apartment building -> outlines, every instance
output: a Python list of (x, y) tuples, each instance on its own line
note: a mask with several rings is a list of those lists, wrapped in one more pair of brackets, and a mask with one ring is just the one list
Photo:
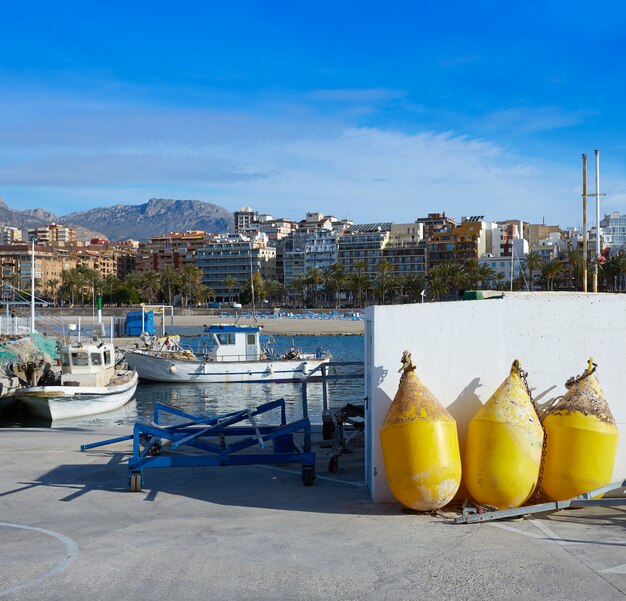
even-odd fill
[(44, 226), (28, 229), (28, 236), (29, 240), (35, 238), (42, 244), (49, 244), (55, 242), (68, 242), (76, 240), (76, 229), (52, 223)]
[(603, 219), (600, 221), (601, 233), (604, 245), (610, 247), (612, 251), (622, 250), (626, 250), (626, 214), (615, 213), (605, 214)]
[(441, 263), (455, 262), (462, 263), (468, 259), (476, 259), (488, 253), (488, 249), (491, 250), (493, 237), (492, 238), (493, 223), (483, 221), (483, 216), (473, 216), (471, 217), (463, 217), (461, 224), (449, 226), (447, 230), (435, 231), (428, 239), (428, 268)]
[(227, 235), (208, 243), (196, 252), (195, 263), (202, 271), (202, 283), (212, 289), (216, 298), (220, 300), (227, 300), (233, 295), (233, 291), (229, 289), (226, 282), (228, 278), (232, 278), (238, 282), (238, 288), (243, 287), (244, 283), (250, 279), (252, 273), (259, 272), (264, 280), (275, 279), (276, 275), (275, 261), (276, 257), (276, 249), (268, 245), (265, 237), (254, 240), (244, 239), (240, 236)]
[(140, 272), (153, 271), (162, 271), (167, 268), (172, 268), (176, 269), (195, 264), (195, 258), (197, 251), (205, 246), (216, 238), (216, 234), (208, 233), (204, 231), (195, 230), (182, 233), (176, 232), (150, 238), (147, 242), (139, 244), (136, 256), (136, 270)]
[(308, 229), (300, 229), (290, 235), (283, 246), (283, 275), (283, 283), (287, 288), (291, 287), (293, 280), (307, 273), (308, 270), (314, 267), (321, 269), (326, 269), (337, 262), (337, 240), (339, 233), (330, 226)]
[(365, 274), (370, 280), (374, 280), (378, 273), (378, 267), (383, 257), (383, 249), (389, 240), (392, 223), (375, 223), (373, 224), (356, 224), (351, 226), (338, 238), (337, 253), (337, 261), (344, 266), (344, 271), (348, 274), (360, 271)]
[[(34, 247), (34, 273), (37, 287), (44, 290), (51, 280), (55, 280), (60, 284), (62, 272), (77, 267), (79, 259), (60, 249), (46, 245), (36, 243)], [(2, 279), (11, 282), (24, 289), (29, 289), (31, 280), (33, 256), (31, 243), (20, 243), (7, 246), (0, 246), (0, 270), (2, 274)]]
[(18, 228), (5, 225), (0, 225), (0, 246), (4, 246), (20, 242), (23, 240), (22, 230)]

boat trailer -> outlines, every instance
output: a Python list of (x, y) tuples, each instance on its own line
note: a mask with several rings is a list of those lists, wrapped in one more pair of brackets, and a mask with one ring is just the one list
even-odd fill
[[(302, 479), (305, 486), (313, 485), (315, 477), (315, 454), (311, 450), (311, 425), (307, 414), (301, 419), (287, 423), (284, 398), (258, 406), (254, 409), (246, 409), (214, 417), (189, 414), (177, 408), (158, 402), (154, 404), (154, 421), (149, 424), (136, 421), (131, 435), (123, 436), (80, 446), (82, 451), (129, 440), (133, 440), (133, 453), (129, 461), (129, 485), (132, 492), (140, 492), (143, 486), (143, 471), (150, 468), (189, 467), (300, 463), (302, 467)], [(256, 422), (258, 416), (280, 408), (280, 425), (262, 425)], [(163, 414), (180, 418), (182, 422), (171, 425), (159, 425)], [(294, 434), (301, 431), (303, 435), (303, 446), (294, 441)], [(260, 452), (240, 452), (255, 446), (260, 447)], [(246, 421), (248, 425), (236, 425)], [(272, 448), (266, 448), (269, 442)]]
[(455, 518), (453, 523), (462, 523), (466, 524), (518, 517), (523, 517), (537, 513), (544, 513), (556, 511), (563, 509), (585, 507), (590, 506), (611, 507), (621, 505), (626, 505), (626, 496), (603, 498), (596, 498), (602, 495), (626, 487), (626, 480), (612, 483), (568, 500), (549, 502), (503, 510), (486, 511), (481, 507), (464, 507), (462, 515)]

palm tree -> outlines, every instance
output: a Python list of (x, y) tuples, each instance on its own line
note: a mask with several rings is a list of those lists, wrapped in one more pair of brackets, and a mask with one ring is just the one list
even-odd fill
[(158, 300), (161, 287), (161, 276), (159, 272), (150, 270), (145, 272), (141, 275), (140, 282), (143, 299), (149, 304), (153, 304)]
[(335, 299), (335, 307), (338, 308), (340, 296), (344, 289), (346, 284), (346, 276), (344, 266), (340, 263), (336, 262), (331, 265), (323, 272), (324, 278), (324, 287), (327, 294), (332, 294)]
[(188, 306), (190, 298), (197, 287), (201, 284), (202, 272), (200, 268), (194, 265), (186, 265), (181, 272), (181, 292), (183, 296), (184, 306)]
[(113, 274), (109, 274), (104, 277), (103, 282), (103, 288), (105, 291), (108, 290), (108, 302), (111, 303), (113, 296), (113, 292), (115, 288), (120, 282), (119, 278)]
[(319, 288), (323, 282), (323, 275), (321, 270), (318, 267), (314, 266), (309, 268), (305, 274), (309, 293), (313, 300), (313, 305), (316, 306), (318, 293)]
[(568, 269), (568, 280), (570, 287), (574, 289), (579, 287), (579, 282), (582, 289), (582, 272), (583, 262), (582, 251), (576, 250), (569, 248), (567, 259)]
[(469, 289), (476, 289), (480, 280), (480, 267), (479, 262), (477, 258), (469, 258), (465, 260), (463, 267), (465, 275), (466, 284)]
[(494, 279), (496, 274), (494, 270), (486, 263), (482, 263), (478, 268), (478, 280), (480, 283), (480, 287), (484, 289), (489, 288), (490, 284)]
[(558, 259), (553, 259), (543, 265), (541, 272), (543, 283), (547, 291), (553, 291), (555, 284), (560, 280), (563, 269), (563, 265)]
[(224, 280), (224, 285), (226, 286), (228, 293), (228, 298), (229, 302), (232, 302), (232, 290), (236, 287), (238, 286), (238, 280), (234, 277), (232, 275), (228, 275)]
[(378, 264), (376, 282), (378, 299), (381, 304), (385, 304), (387, 288), (389, 283), (389, 279), (394, 268), (392, 264), (387, 259), (383, 259)]
[(78, 294), (80, 294), (81, 300), (81, 304), (85, 305), (85, 298), (86, 290), (96, 284), (99, 278), (99, 273), (82, 265), (78, 267), (63, 271), (61, 274), (62, 285), (61, 283), (61, 292), (69, 301), (72, 306), (74, 305)]
[(140, 302), (141, 298), (141, 272), (131, 272), (124, 277), (123, 284), (124, 284), (123, 289), (119, 289), (119, 295), (117, 295), (117, 302), (129, 303)]
[(524, 263), (527, 270), (529, 274), (529, 286), (531, 291), (534, 290), (534, 284), (533, 273), (538, 271), (542, 269), (544, 262), (541, 256), (537, 253), (533, 252), (529, 252), (526, 256)]
[(284, 287), (277, 279), (273, 279), (265, 282), (265, 291), (268, 298), (272, 304), (275, 304), (277, 300), (281, 298), (284, 293)]
[(46, 283), (46, 288), (48, 288), (50, 292), (50, 297), (53, 302), (53, 305), (56, 305), (56, 291), (58, 286), (61, 282), (61, 280), (53, 278), (50, 278)]
[(410, 273), (404, 276), (404, 291), (409, 302), (420, 302), (422, 299), (422, 293), (426, 286), (426, 281), (423, 275), (414, 273)]
[(181, 285), (182, 279), (182, 274), (179, 268), (166, 267), (160, 272), (161, 288), (165, 293), (165, 297), (167, 301), (168, 305), (172, 305), (173, 299), (174, 296)]
[(367, 291), (370, 289), (371, 285), (370, 281), (366, 274), (361, 272), (356, 272), (348, 275), (348, 288), (354, 298), (356, 298), (356, 304), (358, 308), (363, 307), (363, 303), (364, 293), (367, 297)]
[(244, 287), (244, 291), (246, 299), (242, 298), (242, 302), (261, 302), (265, 299), (266, 295), (265, 281), (263, 279), (260, 272), (258, 271), (253, 274), (252, 278), (246, 281)]
[(427, 288), (429, 295), (433, 301), (439, 301), (447, 295), (449, 291), (449, 285), (445, 267), (445, 264), (439, 264), (431, 268), (428, 273), (427, 278), (428, 287)]
[(214, 293), (213, 289), (208, 286), (200, 284), (194, 289), (193, 294), (195, 299), (198, 304), (202, 304), (206, 303), (209, 299), (214, 297)]
[(302, 305), (304, 305), (304, 292), (307, 286), (306, 279), (306, 275), (302, 274), (292, 279), (290, 289), (290, 294), (292, 290), (294, 297), (300, 296)]
[(448, 284), (452, 289), (455, 299), (458, 300), (460, 295), (460, 290), (465, 287), (466, 279), (465, 271), (462, 265), (458, 263), (445, 263), (443, 266), (444, 271)]

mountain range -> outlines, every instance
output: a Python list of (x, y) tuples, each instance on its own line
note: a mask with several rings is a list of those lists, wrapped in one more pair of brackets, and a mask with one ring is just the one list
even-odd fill
[(198, 200), (183, 200), (152, 198), (146, 203), (139, 205), (116, 205), (58, 216), (40, 208), (29, 210), (11, 210), (0, 198), (0, 223), (22, 229), (55, 223), (76, 228), (78, 240), (89, 240), (93, 238), (106, 238), (112, 241), (131, 239), (144, 241), (152, 237), (176, 231), (202, 230), (213, 233), (225, 232), (233, 229), (233, 214), (221, 206)]

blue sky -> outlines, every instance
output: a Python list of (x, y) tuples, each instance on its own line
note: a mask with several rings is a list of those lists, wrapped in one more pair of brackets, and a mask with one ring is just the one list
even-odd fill
[(588, 191), (594, 191), (594, 148), (601, 149), (602, 211), (626, 211), (626, 129), (625, 98), (626, 12), (618, 2), (462, 2), (315, 2), (269, 0), (252, 2), (40, 2), (4, 3), (0, 44), (0, 195), (11, 208), (44, 208), (60, 215), (101, 206), (142, 203), (153, 197), (202, 199), (235, 210), (244, 205), (279, 216), (299, 219), (307, 209), (360, 221), (408, 222), (429, 212), (443, 211), (454, 217), (480, 214), (489, 219), (520, 218), (528, 221), (580, 225), (581, 153), (589, 154)]

